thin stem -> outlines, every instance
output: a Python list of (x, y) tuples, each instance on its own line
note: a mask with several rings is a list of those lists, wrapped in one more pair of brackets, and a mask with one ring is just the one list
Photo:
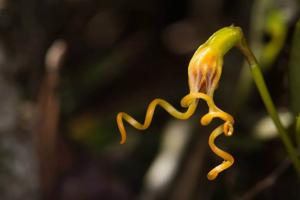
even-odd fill
[(295, 132), (296, 134), (296, 139), (298, 150), (300, 147), (300, 113), (296, 118), (296, 128)]
[(266, 108), (276, 127), (285, 146), (287, 153), (288, 153), (291, 160), (292, 161), (298, 175), (300, 178), (300, 163), (297, 152), (296, 148), (293, 145), (290, 139), (286, 130), (280, 121), (278, 113), (271, 98), (261, 71), (259, 65), (250, 49), (249, 49), (245, 40), (244, 38), (238, 46), (237, 46), (242, 52), (250, 66), (252, 75), (261, 97)]

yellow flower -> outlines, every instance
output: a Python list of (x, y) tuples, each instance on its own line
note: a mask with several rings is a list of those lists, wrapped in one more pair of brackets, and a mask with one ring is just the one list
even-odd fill
[(190, 92), (181, 101), (181, 106), (188, 109), (184, 112), (179, 111), (166, 101), (162, 99), (155, 99), (150, 103), (146, 112), (145, 120), (142, 124), (129, 115), (123, 112), (118, 113), (117, 118), (117, 122), (122, 138), (120, 143), (123, 144), (126, 140), (126, 131), (122, 120), (128, 121), (127, 122), (137, 129), (142, 130), (147, 129), (151, 124), (155, 109), (158, 105), (165, 109), (168, 113), (177, 118), (184, 120), (189, 118), (195, 111), (197, 107), (199, 99), (205, 100), (209, 108), (209, 112), (201, 118), (200, 123), (203, 125), (207, 125), (215, 118), (219, 118), (225, 122), (212, 131), (208, 143), (213, 152), (223, 159), (222, 163), (212, 169), (207, 176), (209, 180), (215, 179), (219, 173), (230, 167), (234, 163), (234, 158), (228, 153), (222, 150), (215, 145), (215, 139), (223, 133), (227, 136), (231, 136), (233, 132), (233, 126), (234, 120), (232, 116), (218, 108), (215, 104), (213, 98), (214, 92), (218, 85), (222, 70), (223, 60), (223, 55), (239, 41), (239, 35), (241, 32), (240, 28), (231, 26), (221, 29), (212, 35), (204, 44), (199, 47), (191, 59), (188, 69), (188, 77)]
[(267, 109), (277, 128), (287, 149), (293, 163), (300, 175), (300, 163), (297, 157), (297, 153), (292, 144), (285, 130), (278, 117), (276, 109), (268, 91), (256, 59), (248, 46), (245, 38), (241, 29), (232, 25), (221, 29), (214, 33), (204, 44), (200, 46), (191, 59), (188, 69), (189, 86), (190, 90), (189, 94), (182, 98), (181, 102), (181, 106), (188, 109), (184, 112), (179, 111), (166, 101), (162, 99), (155, 99), (150, 103), (146, 112), (145, 120), (142, 124), (129, 115), (123, 112), (118, 113), (117, 118), (117, 123), (121, 136), (121, 144), (126, 143), (126, 131), (122, 120), (124, 120), (134, 127), (140, 130), (147, 129), (151, 124), (155, 109), (158, 105), (165, 109), (169, 114), (179, 119), (185, 120), (192, 116), (197, 107), (199, 99), (205, 100), (209, 108), (208, 113), (203, 116), (199, 122), (203, 125), (207, 125), (215, 118), (219, 118), (225, 122), (213, 130), (209, 137), (208, 143), (212, 151), (217, 155), (223, 159), (222, 163), (213, 168), (207, 175), (208, 180), (214, 180), (219, 173), (230, 167), (234, 162), (234, 158), (228, 153), (222, 150), (215, 145), (215, 139), (224, 133), (225, 136), (231, 136), (233, 133), (233, 126), (234, 120), (232, 116), (218, 108), (215, 104), (213, 98), (214, 91), (217, 87), (222, 71), (223, 57), (232, 47), (236, 46), (246, 58), (251, 70), (252, 75)]
[(206, 94), (212, 97), (215, 90), (218, 84), (221, 75), (222, 69), (223, 60), (221, 56), (213, 49), (209, 45), (203, 44), (205, 45), (200, 46), (193, 56), (189, 64), (188, 71), (189, 83), (190, 93), (194, 93), (201, 92)]

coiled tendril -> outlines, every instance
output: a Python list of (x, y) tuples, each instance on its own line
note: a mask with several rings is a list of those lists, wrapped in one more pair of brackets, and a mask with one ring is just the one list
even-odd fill
[(209, 145), (213, 152), (225, 160), (222, 163), (210, 171), (207, 176), (209, 180), (215, 179), (219, 173), (230, 167), (234, 163), (234, 158), (228, 153), (220, 149), (216, 146), (214, 142), (217, 137), (223, 133), (227, 136), (231, 136), (233, 132), (233, 125), (234, 121), (231, 115), (221, 110), (216, 106), (211, 97), (203, 93), (190, 93), (184, 97), (181, 101), (181, 107), (187, 107), (187, 112), (180, 112), (170, 104), (164, 100), (160, 99), (155, 99), (150, 103), (146, 112), (146, 116), (143, 124), (142, 124), (129, 115), (123, 112), (118, 113), (117, 118), (117, 123), (122, 137), (121, 144), (124, 144), (126, 140), (126, 131), (123, 123), (123, 119), (137, 129), (144, 130), (148, 128), (151, 124), (155, 109), (158, 105), (165, 109), (169, 114), (178, 119), (185, 120), (192, 116), (196, 109), (198, 103), (198, 99), (202, 99), (206, 102), (209, 107), (209, 112), (201, 118), (200, 123), (203, 125), (207, 125), (211, 122), (213, 118), (219, 118), (224, 120), (224, 124), (217, 127), (211, 134), (209, 138)]
[(189, 94), (182, 98), (181, 102), (181, 106), (188, 109), (184, 112), (179, 111), (166, 101), (162, 99), (154, 99), (149, 105), (146, 112), (144, 123), (139, 122), (129, 115), (123, 112), (118, 113), (117, 118), (118, 127), (121, 134), (121, 144), (124, 144), (126, 140), (126, 132), (123, 121), (124, 120), (137, 129), (144, 130), (150, 126), (156, 107), (160, 106), (168, 112), (169, 114), (178, 119), (185, 120), (191, 117), (197, 108), (198, 102), (201, 99), (205, 101), (209, 107), (209, 111), (201, 118), (200, 123), (205, 126), (209, 124), (214, 118), (218, 118), (224, 121), (224, 123), (213, 130), (209, 137), (209, 145), (214, 153), (223, 159), (222, 163), (215, 167), (207, 174), (207, 178), (211, 180), (215, 179), (219, 173), (230, 167), (233, 164), (234, 160), (233, 156), (217, 147), (215, 144), (215, 139), (223, 133), (226, 136), (231, 136), (234, 130), (233, 128), (234, 120), (232, 116), (218, 108), (213, 101), (213, 95), (219, 81), (221, 74), (223, 62), (223, 57), (227, 51), (234, 46), (242, 43), (242, 33), (239, 27), (230, 26), (221, 29), (212, 35), (204, 44), (199, 47), (193, 56), (189, 64), (188, 71), (189, 86), (190, 90)]

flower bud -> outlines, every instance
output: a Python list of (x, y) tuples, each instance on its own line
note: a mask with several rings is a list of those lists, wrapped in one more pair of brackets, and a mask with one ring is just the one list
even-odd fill
[(215, 90), (218, 84), (222, 70), (222, 65), (223, 63), (222, 56), (220, 56), (219, 51), (216, 51), (212, 48), (206, 44), (200, 46), (193, 56), (189, 64), (188, 70), (189, 82), (190, 92), (201, 92), (206, 94), (212, 97)]

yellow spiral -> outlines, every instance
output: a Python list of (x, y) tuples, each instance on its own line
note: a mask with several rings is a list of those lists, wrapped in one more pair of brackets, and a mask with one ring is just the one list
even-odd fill
[(233, 125), (234, 121), (233, 117), (229, 114), (223, 111), (216, 106), (211, 96), (209, 96), (203, 93), (191, 93), (182, 98), (181, 102), (181, 106), (188, 108), (186, 112), (181, 112), (179, 111), (166, 101), (161, 99), (156, 99), (151, 102), (148, 107), (146, 113), (145, 119), (143, 124), (139, 122), (129, 115), (123, 112), (118, 113), (117, 118), (117, 122), (121, 135), (121, 144), (124, 144), (126, 141), (126, 131), (124, 126), (123, 119), (137, 129), (142, 130), (147, 129), (150, 125), (152, 121), (155, 109), (158, 105), (165, 109), (168, 113), (176, 118), (180, 119), (185, 120), (191, 117), (195, 111), (198, 104), (198, 99), (203, 99), (207, 104), (209, 108), (209, 112), (202, 117), (200, 121), (201, 125), (207, 125), (215, 118), (219, 118), (224, 120), (224, 124), (216, 128), (211, 134), (209, 138), (209, 145), (213, 152), (223, 159), (224, 159), (223, 163), (222, 163), (214, 168), (207, 174), (207, 179), (211, 180), (215, 179), (219, 173), (230, 167), (234, 163), (234, 158), (228, 153), (222, 150), (216, 146), (214, 142), (217, 137), (223, 133), (227, 136), (232, 135), (233, 131)]
[(210, 135), (209, 138), (209, 145), (213, 152), (223, 159), (224, 161), (219, 165), (215, 167), (207, 174), (207, 178), (210, 180), (214, 180), (218, 175), (221, 172), (225, 170), (231, 166), (234, 162), (234, 160), (233, 156), (217, 147), (215, 144), (215, 140), (218, 136), (222, 134), (224, 130), (224, 124), (219, 126), (215, 129), (213, 131)]
[(123, 112), (118, 113), (117, 118), (117, 122), (119, 130), (121, 134), (121, 144), (125, 144), (127, 136), (125, 128), (123, 123), (123, 119), (137, 129), (142, 130), (143, 130), (147, 129), (150, 125), (151, 124), (155, 109), (158, 105), (165, 109), (168, 113), (176, 118), (184, 120), (190, 118), (190, 117), (195, 111), (198, 103), (197, 101), (193, 101), (190, 103), (186, 112), (181, 112), (179, 111), (166, 101), (161, 99), (154, 99), (149, 105), (147, 110), (146, 113), (145, 119), (143, 124), (138, 122), (134, 118), (127, 114)]
[(210, 134), (208, 143), (210, 147), (213, 152), (224, 160), (221, 164), (212, 169), (207, 175), (208, 180), (213, 180), (217, 177), (219, 173), (225, 170), (231, 166), (234, 162), (234, 160), (233, 156), (217, 147), (214, 142), (217, 137), (223, 133), (227, 136), (231, 136), (232, 135), (234, 130), (233, 129), (234, 120), (232, 116), (218, 108), (211, 97), (202, 93), (190, 93), (183, 98), (180, 105), (184, 106), (188, 105), (189, 102), (195, 101), (195, 99), (200, 99), (200, 98), (206, 101), (209, 108), (209, 112), (201, 118), (200, 123), (203, 125), (207, 125), (215, 118), (219, 118), (223, 120), (224, 124), (219, 126)]

